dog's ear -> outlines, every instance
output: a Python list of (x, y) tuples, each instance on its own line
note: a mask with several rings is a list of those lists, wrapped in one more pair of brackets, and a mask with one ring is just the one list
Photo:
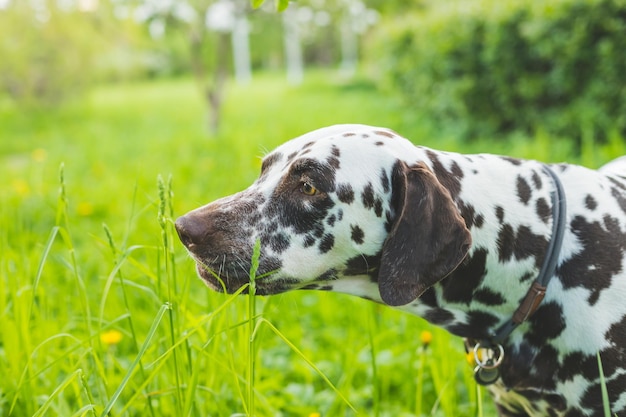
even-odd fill
[(409, 167), (401, 162), (394, 167), (392, 205), (396, 213), (396, 217), (389, 235), (383, 245), (378, 280), (379, 289), (382, 300), (388, 305), (397, 306), (406, 304), (414, 300), (430, 287), (444, 278), (454, 270), (465, 257), (471, 244), (471, 235), (448, 191), (424, 164)]

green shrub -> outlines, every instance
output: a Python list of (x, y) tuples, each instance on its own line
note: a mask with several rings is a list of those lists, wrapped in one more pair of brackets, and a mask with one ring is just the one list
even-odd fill
[(47, 2), (40, 3), (38, 8), (31, 8), (29, 2), (13, 2), (6, 10), (0, 10), (0, 98), (4, 92), (17, 102), (55, 104), (83, 91), (93, 78), (94, 58), (103, 52), (104, 42), (97, 26), (96, 16), (78, 11), (60, 10)]
[(597, 138), (604, 138), (611, 132), (626, 133), (626, 3), (622, 0), (563, 0), (556, 2), (518, 1), (498, 3), (492, 0), (472, 2), (439, 2), (446, 4), (428, 6), (417, 14), (387, 24), (377, 35), (377, 60), (383, 62), (392, 86), (402, 94), (411, 106), (426, 112), (442, 125), (454, 124), (466, 137), (506, 135), (516, 132), (528, 134), (540, 131), (579, 139), (590, 132)]

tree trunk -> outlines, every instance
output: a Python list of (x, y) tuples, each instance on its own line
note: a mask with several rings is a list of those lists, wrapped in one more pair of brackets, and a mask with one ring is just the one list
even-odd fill
[(212, 134), (216, 134), (219, 130), (221, 122), (221, 110), (223, 102), (224, 88), (227, 79), (228, 73), (229, 33), (218, 33), (217, 44), (214, 51), (215, 55), (215, 67), (210, 74), (206, 62), (203, 56), (203, 45), (206, 34), (203, 28), (191, 32), (191, 64), (194, 75), (202, 91), (206, 102), (208, 106), (208, 123), (209, 130)]

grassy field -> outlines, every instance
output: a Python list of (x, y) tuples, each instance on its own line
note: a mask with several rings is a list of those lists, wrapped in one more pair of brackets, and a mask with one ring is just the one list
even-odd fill
[(567, 141), (553, 141), (545, 135), (506, 142), (483, 140), (460, 144), (451, 133), (440, 132), (365, 82), (331, 81), (332, 73), (313, 74), (302, 87), (290, 87), (276, 76), (262, 76), (249, 86), (229, 86), (222, 132), (212, 138), (206, 132), (204, 107), (191, 80), (100, 87), (84, 100), (61, 109), (24, 111), (0, 100), (0, 371), (0, 416), (215, 416), (494, 416), (490, 399), (474, 385), (461, 341), (415, 317), (344, 295), (309, 292), (292, 293), (266, 298), (222, 295), (210, 291), (196, 278), (192, 263), (175, 236), (171, 221), (181, 214), (211, 200), (242, 189), (256, 177), (263, 153), (289, 138), (328, 124), (353, 122), (387, 126), (423, 145), (466, 152), (487, 151), (552, 161), (568, 160), (596, 166), (626, 151), (619, 137), (601, 147), (584, 143), (582, 155), (575, 155)]

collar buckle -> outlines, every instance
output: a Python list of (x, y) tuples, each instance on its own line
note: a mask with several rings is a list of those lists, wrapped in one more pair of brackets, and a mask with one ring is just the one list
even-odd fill
[(546, 287), (535, 280), (529, 289), (526, 295), (513, 315), (513, 320), (516, 324), (520, 324), (527, 320), (531, 316), (533, 315), (538, 308), (544, 297), (546, 292)]

